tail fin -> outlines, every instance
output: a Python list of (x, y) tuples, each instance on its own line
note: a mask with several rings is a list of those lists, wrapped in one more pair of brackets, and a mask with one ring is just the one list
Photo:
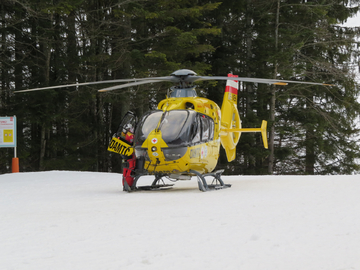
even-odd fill
[[(236, 146), (240, 138), (242, 132), (261, 132), (264, 145), (266, 149), (268, 148), (267, 135), (266, 131), (267, 123), (264, 119), (262, 123), (261, 128), (242, 128), (240, 118), (237, 107), (238, 91), (238, 81), (228, 80), (226, 86), (223, 102), (221, 109), (221, 126), (220, 137), (221, 143), (224, 148), (229, 162), (235, 159), (236, 155)], [(239, 77), (236, 75), (228, 74), (228, 77)]]
[[(226, 130), (237, 129), (241, 129), (241, 123), (239, 115), (237, 108), (238, 92), (238, 81), (227, 80), (223, 101), (221, 109), (221, 131)], [(236, 146), (241, 136), (241, 132), (231, 133), (233, 132), (221, 132), (220, 135), (221, 143), (224, 148), (225, 149), (228, 161), (234, 160), (236, 155)], [(236, 75), (228, 74), (228, 77), (239, 77)]]

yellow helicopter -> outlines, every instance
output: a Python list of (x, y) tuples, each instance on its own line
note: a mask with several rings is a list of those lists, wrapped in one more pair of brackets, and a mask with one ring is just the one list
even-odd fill
[[(125, 167), (123, 171), (123, 183), (124, 191), (130, 192), (138, 190), (148, 190), (168, 188), (173, 184), (165, 184), (162, 178), (167, 178), (172, 181), (185, 180), (190, 180), (193, 175), (197, 177), (199, 190), (204, 191), (221, 189), (231, 187), (230, 183), (226, 185), (220, 177), (224, 170), (214, 171), (219, 158), (220, 144), (224, 148), (229, 162), (234, 160), (236, 156), (236, 147), (242, 132), (261, 132), (264, 147), (268, 149), (267, 136), (267, 123), (264, 119), (260, 128), (242, 128), (237, 106), (238, 92), (238, 81), (279, 85), (286, 85), (290, 83), (296, 83), (316, 85), (328, 85), (323, 83), (239, 77), (231, 74), (227, 76), (198, 76), (194, 71), (187, 69), (183, 69), (173, 72), (170, 76), (160, 77), (153, 77), (137, 79), (127, 79), (73, 84), (17, 91), (22, 92), (95, 84), (129, 82), (100, 90), (98, 92), (105, 92), (133, 86), (164, 81), (172, 82), (176, 85), (169, 89), (166, 99), (160, 101), (156, 110), (145, 113), (139, 121), (135, 115), (130, 112), (126, 114), (121, 123), (117, 133), (115, 133), (108, 147), (109, 151), (120, 154), (125, 160)], [(214, 102), (206, 98), (198, 97), (193, 82), (207, 80), (226, 80), (227, 82), (221, 108)], [(156, 177), (150, 186), (137, 186), (138, 178), (149, 174)], [(212, 183), (208, 184), (206, 180), (207, 176), (212, 178)]]
[[(220, 144), (224, 148), (229, 162), (234, 160), (236, 156), (236, 147), (242, 132), (261, 132), (264, 147), (268, 148), (266, 127), (268, 122), (263, 120), (260, 128), (242, 128), (237, 106), (238, 92), (238, 81), (242, 81), (283, 85), (293, 81), (243, 78), (230, 74), (226, 77), (220, 76), (215, 77), (199, 76), (192, 70), (184, 69), (173, 72), (169, 77), (146, 78), (142, 81), (129, 83), (100, 90), (100, 93), (126, 87), (160, 81), (170, 81), (178, 84), (170, 88), (166, 99), (160, 101), (156, 110), (146, 113), (137, 124), (137, 118), (131, 114), (126, 115), (119, 128), (119, 132), (112, 138), (108, 150), (129, 157), (129, 162), (123, 173), (123, 180), (124, 190), (130, 192), (136, 190), (165, 188), (172, 185), (165, 184), (162, 178), (166, 177), (174, 181), (181, 180), (190, 180), (192, 176), (196, 176), (198, 180), (198, 186), (201, 191), (215, 190), (232, 186), (224, 183), (220, 177), (224, 170), (214, 171), (219, 158)], [(221, 108), (214, 102), (208, 99), (197, 96), (193, 82), (201, 80), (226, 80), (227, 82)], [(137, 183), (140, 177), (149, 174), (155, 175), (155, 179), (150, 186), (137, 187)], [(132, 127), (136, 124), (136, 130), (133, 138), (129, 140), (124, 137), (125, 134), (133, 134), (126, 127)], [(207, 184), (206, 177), (212, 177), (212, 184)], [(301, 83), (325, 85), (320, 83), (296, 82)]]

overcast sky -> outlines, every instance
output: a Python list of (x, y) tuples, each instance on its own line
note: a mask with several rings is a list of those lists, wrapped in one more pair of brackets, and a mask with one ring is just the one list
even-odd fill
[(354, 17), (347, 20), (347, 22), (343, 25), (350, 27), (360, 27), (360, 16), (358, 12), (357, 16)]

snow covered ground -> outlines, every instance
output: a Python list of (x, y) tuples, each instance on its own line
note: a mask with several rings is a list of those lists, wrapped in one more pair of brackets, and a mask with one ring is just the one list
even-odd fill
[[(51, 171), (46, 172), (8, 174), (0, 175), (0, 269), (87, 269), (236, 269), (333, 270), (360, 269), (360, 176), (224, 176), (224, 181), (233, 185), (228, 189), (203, 193), (198, 190), (196, 180), (177, 182), (173, 189), (162, 191), (144, 191), (133, 193), (122, 192), (121, 175), (112, 173)], [(144, 184), (149, 178), (138, 182)]]

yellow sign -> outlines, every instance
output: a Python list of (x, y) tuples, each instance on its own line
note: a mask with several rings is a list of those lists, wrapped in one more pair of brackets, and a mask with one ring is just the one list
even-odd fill
[(14, 117), (0, 117), (0, 148), (3, 147), (16, 147), (16, 116), (12, 116)]
[(113, 152), (117, 153), (121, 155), (127, 156), (131, 156), (132, 155), (134, 150), (132, 146), (120, 140), (115, 137), (113, 137), (109, 145), (107, 150)]
[(13, 143), (14, 141), (13, 130), (4, 130), (3, 129), (4, 143)]

